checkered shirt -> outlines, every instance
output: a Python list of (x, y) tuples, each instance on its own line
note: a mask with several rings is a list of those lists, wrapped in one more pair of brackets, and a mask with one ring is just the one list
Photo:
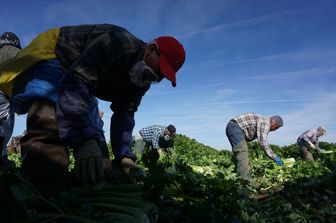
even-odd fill
[(270, 130), (270, 119), (257, 114), (251, 113), (245, 113), (241, 115), (234, 118), (234, 119), (242, 130), (244, 131), (246, 140), (251, 141), (257, 139), (260, 143), (265, 152), (270, 158), (274, 159), (276, 155), (275, 154), (272, 150), (268, 143), (268, 134)]
[(162, 135), (163, 137), (164, 131), (166, 127), (161, 125), (153, 125), (140, 129), (140, 131), (139, 132), (144, 141), (145, 141), (153, 146), (154, 149), (158, 149), (159, 147), (159, 140)]

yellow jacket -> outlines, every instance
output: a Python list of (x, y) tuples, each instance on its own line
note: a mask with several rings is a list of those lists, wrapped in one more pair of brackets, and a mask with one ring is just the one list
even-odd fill
[(34, 65), (43, 60), (51, 59), (56, 58), (55, 52), (55, 48), (60, 29), (56, 27), (55, 29), (51, 29), (38, 35), (31, 43), (16, 55), (16, 57), (10, 59), (5, 62), (0, 64), (0, 89), (6, 93), (11, 96), (12, 92), (13, 80), (19, 75)]

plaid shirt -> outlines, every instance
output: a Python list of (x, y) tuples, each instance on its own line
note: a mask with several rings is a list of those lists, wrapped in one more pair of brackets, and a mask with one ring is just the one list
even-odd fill
[(153, 125), (140, 129), (139, 133), (143, 139), (143, 140), (152, 145), (154, 149), (158, 149), (159, 147), (159, 140), (161, 136), (163, 136), (165, 128), (166, 128), (165, 126), (157, 125)]
[(135, 112), (141, 101), (142, 97), (149, 88), (149, 86), (140, 88), (131, 83), (129, 76), (129, 71), (137, 61), (143, 57), (146, 44), (123, 28), (118, 26), (107, 24), (101, 24), (97, 25), (89, 25), (69, 26), (61, 27), (56, 46), (55, 51), (57, 57), (68, 72), (73, 72), (77, 75), (89, 85), (90, 89), (95, 96), (103, 100), (112, 101), (112, 111), (119, 110), (131, 112)]
[(270, 158), (274, 159), (276, 155), (274, 153), (270, 147), (268, 143), (268, 134), (270, 130), (270, 119), (253, 113), (246, 113), (234, 118), (234, 119), (242, 130), (244, 131), (246, 140), (251, 141), (257, 138), (266, 153)]

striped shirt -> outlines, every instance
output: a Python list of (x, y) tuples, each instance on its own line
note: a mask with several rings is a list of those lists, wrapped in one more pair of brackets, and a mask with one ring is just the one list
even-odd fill
[(145, 142), (151, 144), (155, 150), (159, 148), (159, 140), (162, 135), (163, 137), (164, 131), (166, 127), (161, 125), (152, 125), (141, 129), (140, 129), (139, 133)]
[(257, 114), (251, 113), (245, 113), (241, 115), (234, 118), (234, 119), (242, 130), (244, 131), (246, 140), (248, 141), (252, 141), (256, 139), (259, 141), (266, 154), (271, 158), (274, 159), (276, 155), (275, 154), (272, 150), (268, 143), (268, 134), (270, 130), (270, 119)]

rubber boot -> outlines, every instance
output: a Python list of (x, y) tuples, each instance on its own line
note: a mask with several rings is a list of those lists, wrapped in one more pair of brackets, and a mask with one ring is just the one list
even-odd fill
[(233, 147), (233, 151), (235, 156), (235, 162), (237, 170), (237, 172), (241, 177), (243, 180), (243, 184), (247, 184), (251, 186), (256, 187), (260, 186), (260, 184), (259, 184), (250, 177), (249, 172), (249, 164), (248, 151), (248, 147), (245, 141), (242, 141)]

